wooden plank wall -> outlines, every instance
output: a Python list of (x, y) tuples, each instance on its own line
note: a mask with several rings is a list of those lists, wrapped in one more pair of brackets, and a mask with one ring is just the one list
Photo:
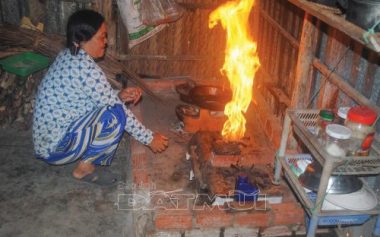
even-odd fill
[(258, 49), (261, 65), (256, 84), (260, 88), (259, 91), (271, 106), (273, 111), (282, 117), (285, 112), (286, 107), (290, 106), (290, 101), (294, 86), (294, 78), (298, 54), (299, 42), (304, 14), (301, 10), (286, 1), (274, 0), (258, 0), (255, 11), (260, 15), (254, 19), (258, 19), (259, 25), (258, 29), (254, 29), (254, 36), (258, 44)]
[[(362, 102), (380, 106), (380, 59), (379, 54), (367, 48), (340, 31), (309, 15), (289, 2), (280, 0), (260, 0), (259, 28), (254, 34), (258, 41), (259, 52), (262, 65), (261, 71), (264, 75), (261, 79), (265, 79), (266, 87), (270, 92), (272, 87), (278, 89), (290, 100), (288, 106), (307, 108), (329, 108), (334, 109), (342, 105), (351, 106)], [(309, 47), (308, 51), (311, 55), (309, 64), (303, 62), (308, 60), (304, 52), (300, 51), (302, 47)], [(300, 47), (303, 27), (305, 38)], [(270, 100), (270, 94), (262, 90), (266, 98)], [(304, 78), (297, 78), (298, 74), (302, 74)], [(362, 99), (352, 99), (353, 95)], [(297, 69), (297, 57), (300, 63)]]
[(158, 76), (162, 78), (182, 78), (203, 79), (217, 80), (221, 78), (220, 69), (222, 67), (224, 59), (225, 33), (219, 25), (213, 29), (208, 29), (208, 17), (213, 8), (226, 1), (220, 0), (182, 0), (178, 1), (185, 10), (183, 17), (175, 23), (170, 24), (163, 30), (151, 38), (129, 50), (126, 62), (130, 68), (140, 73), (148, 75)]

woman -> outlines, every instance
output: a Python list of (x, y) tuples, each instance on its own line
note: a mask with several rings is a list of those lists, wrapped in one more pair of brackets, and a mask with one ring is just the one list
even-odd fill
[(33, 139), (36, 156), (50, 164), (58, 165), (65, 164), (80, 160), (73, 172), (73, 176), (77, 179), (102, 184), (111, 184), (116, 181), (114, 177), (103, 171), (102, 173), (95, 169), (95, 165), (110, 165), (115, 152), (125, 130), (140, 142), (146, 145), (154, 152), (163, 152), (169, 144), (167, 138), (144, 127), (123, 103), (128, 102), (137, 103), (141, 96), (141, 90), (134, 88), (125, 89), (119, 92), (112, 89), (103, 72), (94, 60), (104, 56), (107, 40), (107, 33), (104, 19), (99, 13), (89, 10), (82, 10), (75, 13), (69, 18), (67, 26), (67, 48), (60, 53), (50, 67), (46, 75), (39, 86), (35, 104), (33, 127)]

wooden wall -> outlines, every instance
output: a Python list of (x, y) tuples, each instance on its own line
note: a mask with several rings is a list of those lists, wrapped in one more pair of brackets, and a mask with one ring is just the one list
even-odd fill
[[(260, 91), (272, 106), (272, 110), (276, 112), (275, 103), (271, 103), (272, 100), (279, 100), (276, 94), (281, 94), (286, 107), (305, 108), (329, 108), (334, 109), (342, 105), (350, 106), (358, 104), (369, 104), (379, 111), (380, 99), (380, 55), (345, 32), (351, 31), (355, 33), (361, 30), (337, 17), (334, 21), (335, 25), (339, 26), (339, 22), (343, 22), (341, 27), (332, 27), (293, 4), (302, 5), (303, 1), (259, 0), (259, 27), (254, 34), (258, 41), (259, 52), (262, 63), (260, 83), (265, 84)], [(333, 12), (337, 9), (324, 9)], [(281, 117), (285, 110), (281, 110)]]
[[(302, 0), (256, 0), (256, 5), (252, 13), (251, 26), (253, 36), (257, 40), (261, 66), (255, 82), (255, 87), (269, 105), (269, 109), (281, 119), (287, 107), (310, 108), (335, 108), (342, 105), (352, 105), (359, 102), (380, 105), (380, 63), (379, 54), (348, 36), (339, 23), (332, 27), (303, 10), (302, 5), (310, 2)], [(176, 0), (185, 10), (184, 16), (178, 21), (169, 25), (156, 35), (132, 49), (127, 48), (126, 30), (122, 23), (114, 0), (81, 0), (75, 1), (47, 0), (43, 1), (35, 0), (0, 0), (0, 21), (16, 24), (22, 15), (38, 15), (31, 18), (45, 17), (46, 28), (61, 34), (66, 13), (79, 8), (90, 7), (97, 9), (105, 15), (109, 23), (110, 49), (123, 56), (125, 64), (135, 72), (160, 78), (191, 78), (195, 80), (202, 79), (219, 81), (223, 77), (220, 72), (224, 59), (225, 33), (219, 25), (213, 29), (208, 29), (208, 17), (210, 12), (226, 0)], [(45, 16), (30, 6), (32, 2), (38, 2), (44, 10), (58, 4), (63, 12), (46, 11)], [(53, 28), (54, 23), (49, 23), (49, 14), (59, 16), (59, 24)], [(359, 95), (360, 100), (351, 98), (353, 94)]]

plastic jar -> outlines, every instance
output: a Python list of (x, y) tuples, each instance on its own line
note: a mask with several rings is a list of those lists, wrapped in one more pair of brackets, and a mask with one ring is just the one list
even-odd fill
[(348, 113), (345, 125), (352, 130), (352, 146), (350, 150), (350, 155), (361, 156), (368, 156), (370, 148), (374, 138), (375, 132), (375, 128), (376, 127), (372, 126), (375, 122), (377, 118), (377, 113), (368, 107), (364, 106), (357, 106), (350, 109)]
[(326, 135), (325, 148), (326, 152), (332, 156), (337, 157), (343, 157), (347, 155), (349, 145), (351, 140), (350, 140), (352, 133), (351, 129), (342, 125), (336, 124), (331, 124), (326, 126)]
[(322, 144), (325, 139), (325, 132), (326, 126), (332, 123), (333, 123), (334, 118), (334, 114), (333, 112), (329, 110), (323, 109), (324, 110), (320, 110), (319, 117), (317, 121), (316, 132), (317, 136), (319, 140)]
[(339, 107), (335, 121), (335, 123), (342, 125), (344, 125), (347, 118), (348, 112), (349, 111), (351, 107)]

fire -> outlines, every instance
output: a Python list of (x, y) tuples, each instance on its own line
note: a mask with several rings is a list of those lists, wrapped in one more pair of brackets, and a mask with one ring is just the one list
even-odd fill
[(259, 59), (256, 52), (256, 43), (251, 38), (249, 34), (249, 16), (255, 0), (238, 0), (236, 1), (230, 1), (220, 6), (210, 14), (209, 21), (209, 28), (212, 28), (220, 22), (222, 26), (226, 31), (227, 37), (225, 53), (225, 61), (221, 72), (226, 75), (229, 81), (232, 92), (232, 100), (225, 106), (224, 113), (228, 118), (224, 125), (222, 132), (223, 138), (228, 141), (233, 141), (238, 140), (244, 137), (246, 120), (244, 114), (247, 110), (252, 98), (253, 83), (256, 72), (260, 65)]

